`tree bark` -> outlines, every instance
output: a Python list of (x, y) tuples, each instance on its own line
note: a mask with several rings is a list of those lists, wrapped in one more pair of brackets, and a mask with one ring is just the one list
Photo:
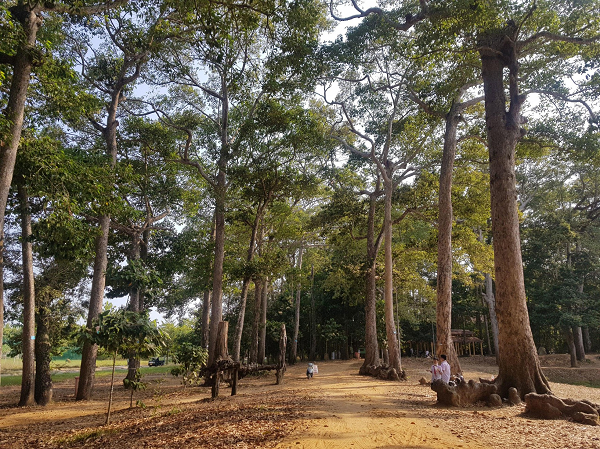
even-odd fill
[(499, 351), (498, 348), (498, 321), (496, 313), (495, 301), (495, 297), (493, 291), (493, 284), (491, 275), (489, 273), (485, 273), (485, 293), (483, 297), (488, 307), (489, 314), (492, 331), (493, 345), (494, 354), (497, 357)]
[[(489, 151), (492, 224), (496, 289), (496, 308), (499, 330), (499, 351), (498, 356), (499, 374), (497, 380), (500, 395), (506, 397), (509, 387), (515, 387), (521, 397), (530, 392), (545, 393), (550, 391), (549, 385), (541, 370), (530, 326), (525, 293), (520, 240), (515, 171), (515, 147), (521, 135), (520, 122), (520, 107), (524, 99), (518, 92), (518, 62), (514, 45), (517, 33), (516, 27), (512, 27), (503, 32), (484, 36), (479, 43), (484, 84), (486, 119)], [(503, 75), (504, 66), (509, 68), (510, 106), (507, 112)]]
[[(27, 94), (33, 63), (33, 57), (38, 31), (42, 24), (42, 17), (37, 15), (35, 11), (26, 3), (14, 7), (20, 10), (13, 15), (21, 24), (24, 35), (24, 39), (19, 44), (13, 59), (13, 70), (8, 99), (4, 113), (9, 126), (8, 132), (0, 135), (0, 266), (3, 266), (4, 258), (4, 229), (6, 206), (14, 172), (14, 168), (22, 131)], [(0, 300), (0, 343), (3, 336), (3, 320), (4, 314), (3, 289), (2, 285)], [(2, 269), (0, 274), (4, 274)]]
[(584, 348), (587, 352), (591, 352), (592, 350), (592, 342), (590, 336), (589, 329), (587, 326), (582, 328), (584, 344)]
[(261, 308), (262, 294), (262, 279), (255, 279), (254, 282), (255, 287), (254, 296), (254, 310), (253, 317), (252, 338), (250, 350), (250, 363), (258, 363), (259, 339), (259, 328)]
[[(233, 350), (233, 360), (239, 363), (241, 343), (243, 331), (246, 307), (247, 302), (247, 298), (251, 277), (249, 274), (245, 274), (243, 280), (240, 302), (240, 309), (236, 326)], [(262, 212), (264, 209), (262, 205), (258, 207), (254, 222), (252, 227), (250, 240), (246, 260), (249, 265), (252, 262), (254, 257), (257, 237), (260, 223), (262, 218)]]
[[(95, 256), (89, 307), (87, 321), (87, 327), (91, 328), (94, 319), (96, 319), (101, 312), (105, 285), (105, 275), (108, 262), (107, 258), (108, 240), (110, 225), (110, 216), (101, 216), (99, 220), (100, 234), (96, 237), (95, 246)], [(83, 346), (78, 389), (76, 400), (90, 400), (93, 387), (96, 364), (97, 346), (86, 341)]]
[(49, 299), (47, 299), (38, 305), (37, 322), (37, 332), (35, 341), (36, 365), (35, 388), (35, 400), (38, 405), (45, 406), (51, 401), (53, 394), (53, 386), (51, 378), (50, 366), (51, 358), (51, 345), (49, 335), (50, 318), (49, 307)]
[(394, 317), (393, 302), (393, 284), (392, 225), (391, 211), (392, 207), (393, 184), (391, 174), (384, 181), (385, 201), (384, 224), (385, 267), (384, 299), (386, 331), (389, 361), (390, 367), (396, 370), (399, 377), (401, 374), (400, 356), (398, 345), (397, 334)]
[(316, 358), (317, 338), (316, 331), (316, 311), (314, 295), (314, 263), (311, 267), (311, 290), (310, 295), (311, 299), (310, 322), (311, 337), (309, 355), (310, 360), (314, 361)]
[(577, 359), (576, 350), (574, 341), (573, 328), (568, 328), (564, 330), (567, 345), (570, 356), (570, 363), (572, 368), (575, 368), (579, 366)]
[(375, 190), (369, 196), (369, 208), (367, 220), (367, 269), (365, 279), (366, 296), (365, 297), (365, 359), (359, 373), (364, 374), (368, 373), (368, 366), (378, 367), (381, 363), (379, 356), (379, 349), (377, 335), (376, 294), (376, 284), (377, 254), (379, 250), (381, 241), (381, 235), (375, 238), (375, 222), (377, 199), (380, 195), (380, 178), (378, 177)]
[(581, 326), (573, 326), (573, 332), (575, 348), (577, 360), (580, 362), (584, 362), (586, 359), (584, 344), (582, 330)]
[(286, 351), (287, 341), (286, 328), (283, 322), (280, 327), (279, 351), (277, 367), (276, 374), (276, 384), (278, 385), (283, 384), (284, 374), (286, 370)]
[[(142, 310), (141, 305), (140, 290), (136, 284), (130, 289), (128, 310), (138, 313)], [(131, 353), (128, 358), (128, 372), (125, 378), (131, 381), (135, 381), (137, 372), (140, 367), (140, 360), (137, 354)], [(140, 248), (140, 235), (137, 233), (133, 233), (132, 238), (130, 260), (133, 261), (139, 260), (141, 255)]]
[(205, 290), (203, 294), (202, 309), (202, 329), (201, 344), (204, 349), (208, 349), (209, 335), (209, 324), (211, 301), (211, 294), (210, 290)]
[(31, 228), (31, 216), (29, 206), (29, 200), (27, 189), (24, 185), (18, 184), (18, 194), (21, 211), (21, 238), (23, 273), (23, 317), (22, 340), (22, 375), (21, 392), (19, 406), (29, 406), (35, 404), (35, 290), (33, 266), (33, 256), (31, 238), (32, 233)]
[(213, 281), (209, 338), (209, 349), (208, 364), (209, 366), (215, 361), (215, 348), (218, 330), (218, 325), (222, 319), (222, 295), (225, 230), (226, 193), (227, 189), (224, 157), (222, 157), (219, 166), (219, 171), (217, 177), (217, 185), (215, 189), (215, 243), (213, 273)]
[(258, 364), (263, 364), (265, 359), (266, 353), (266, 333), (267, 311), (268, 287), (268, 278), (266, 278), (261, 282), (263, 283), (262, 290), (262, 294), (260, 314), (259, 337), (258, 360)]
[(445, 354), (450, 365), (452, 374), (457, 374), (461, 372), (461, 368), (452, 339), (451, 330), (452, 304), (452, 235), (453, 213), (451, 196), (452, 186), (452, 175), (457, 143), (456, 137), (459, 118), (456, 103), (454, 103), (446, 117), (446, 124), (439, 187), (438, 248), (436, 326), (437, 335), (436, 354)]
[(299, 249), (298, 268), (298, 274), (296, 284), (297, 284), (296, 293), (295, 307), (294, 324), (294, 329), (292, 343), (290, 352), (289, 361), (290, 365), (296, 364), (299, 333), (300, 314), (302, 283), (302, 270), (303, 250), (303, 246), (302, 242)]

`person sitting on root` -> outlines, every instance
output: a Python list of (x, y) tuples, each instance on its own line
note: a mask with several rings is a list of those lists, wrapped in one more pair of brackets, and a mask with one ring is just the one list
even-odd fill
[(313, 377), (314, 366), (312, 362), (311, 361), (308, 365), (306, 373), (307, 379), (309, 379)]
[(442, 359), (442, 363), (440, 364), (441, 374), (441, 379), (444, 383), (448, 384), (450, 381), (451, 373), (451, 369), (449, 364), (447, 361), (447, 357), (445, 354), (441, 354), (440, 357)]
[(432, 383), (437, 380), (440, 380), (442, 376), (442, 372), (439, 363), (438, 357), (433, 357), (433, 365), (432, 365), (430, 370), (431, 374), (431, 383)]

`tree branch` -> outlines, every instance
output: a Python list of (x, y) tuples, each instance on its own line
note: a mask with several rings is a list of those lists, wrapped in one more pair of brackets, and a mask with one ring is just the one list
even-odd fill
[(405, 17), (405, 22), (403, 23), (392, 20), (386, 15), (385, 11), (377, 7), (373, 7), (363, 11), (357, 4), (356, 0), (351, 0), (353, 6), (357, 13), (351, 16), (345, 17), (340, 17), (335, 14), (333, 6), (333, 1), (330, 1), (329, 7), (331, 16), (338, 21), (347, 21), (368, 16), (372, 14), (376, 14), (391, 25), (394, 29), (401, 31), (407, 31), (415, 24), (425, 19), (429, 16), (429, 5), (427, 0), (419, 0), (420, 9), (417, 15), (407, 14)]

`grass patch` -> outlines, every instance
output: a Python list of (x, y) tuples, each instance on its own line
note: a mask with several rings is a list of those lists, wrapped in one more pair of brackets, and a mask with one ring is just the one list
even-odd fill
[[(146, 367), (141, 366), (140, 370), (142, 375), (155, 374), (163, 374), (170, 373), (172, 366)], [(13, 386), (21, 384), (21, 375), (3, 375), (1, 379), (1, 386)], [(61, 382), (66, 380), (73, 379), (79, 375), (79, 372), (67, 372), (65, 373), (55, 373), (51, 376), (53, 382)], [(112, 370), (106, 370), (98, 371), (94, 374), (98, 377), (107, 377), (111, 376)], [(115, 377), (128, 374), (126, 369), (115, 369)], [(110, 365), (112, 367), (112, 361)]]
[(87, 430), (78, 434), (62, 438), (57, 439), (56, 442), (61, 445), (69, 445), (81, 442), (87, 442), (92, 441), (98, 438), (109, 434), (116, 433), (119, 429), (93, 429), (91, 430)]

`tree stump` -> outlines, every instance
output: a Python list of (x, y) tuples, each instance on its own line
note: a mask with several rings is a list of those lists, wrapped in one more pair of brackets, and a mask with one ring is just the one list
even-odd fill
[(440, 380), (436, 380), (431, 385), (431, 389), (437, 393), (437, 401), (442, 404), (453, 406), (461, 406), (473, 404), (480, 401), (484, 401), (488, 402), (491, 394), (496, 394), (497, 388), (495, 384), (488, 384), (476, 382), (473, 380), (466, 382), (464, 381), (457, 385), (449, 385)]
[(562, 417), (570, 417), (576, 422), (591, 425), (600, 425), (600, 405), (592, 403), (586, 400), (578, 401), (571, 399), (562, 399), (550, 394), (542, 394), (530, 393), (525, 396), (526, 408), (525, 412), (530, 414), (531, 416), (543, 419), (556, 419)]

